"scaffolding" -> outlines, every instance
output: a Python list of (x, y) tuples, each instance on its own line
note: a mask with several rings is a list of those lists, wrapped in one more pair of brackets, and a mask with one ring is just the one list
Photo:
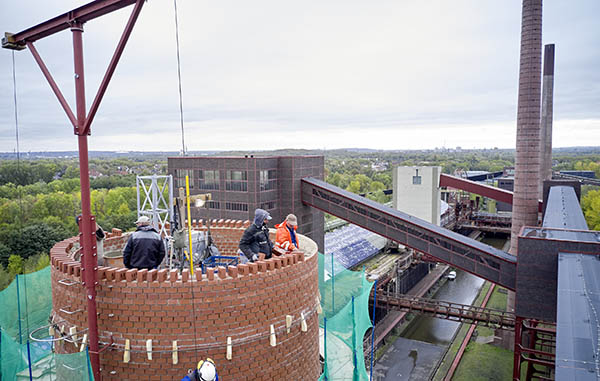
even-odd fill
[(167, 236), (166, 224), (172, 222), (173, 216), (173, 180), (171, 175), (163, 176), (154, 175), (150, 176), (136, 176), (137, 200), (137, 217), (144, 216), (148, 216), (150, 219), (154, 228), (163, 236)]

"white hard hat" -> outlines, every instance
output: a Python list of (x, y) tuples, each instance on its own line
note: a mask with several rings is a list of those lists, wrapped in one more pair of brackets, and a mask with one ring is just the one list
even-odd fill
[(150, 220), (149, 217), (143, 215), (138, 218), (138, 219), (135, 223), (138, 225), (145, 225), (149, 224)]
[(211, 359), (207, 359), (206, 361), (200, 361), (198, 364), (198, 374), (201, 380), (204, 381), (214, 381), (216, 377), (216, 368), (214, 364)]

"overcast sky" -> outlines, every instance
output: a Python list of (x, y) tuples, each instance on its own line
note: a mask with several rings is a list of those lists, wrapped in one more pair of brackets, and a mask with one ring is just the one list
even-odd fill
[[(188, 150), (206, 150), (362, 147), (380, 149), (410, 149), (444, 147), (483, 148), (515, 146), (521, 1), (511, 0), (493, 1), (341, 0), (297, 1), (282, 0), (222, 1), (178, 0), (182, 67), (185, 139)], [(181, 150), (173, 0), (149, 0), (145, 5), (94, 122), (89, 145), (91, 150)], [(543, 43), (556, 43), (554, 114), (554, 147), (600, 144), (600, 3), (596, 0), (544, 1)], [(28, 50), (15, 52), (21, 151), (77, 150), (77, 141), (63, 111)], [(86, 23), (84, 36), (86, 92), (89, 107), (132, 7)], [(23, 0), (3, 3), (0, 15), (0, 31), (17, 32), (85, 3), (72, 0)], [(65, 31), (37, 42), (37, 47), (74, 111), (74, 93), (71, 32)], [(16, 145), (14, 115), (11, 50), (0, 49), (0, 151), (13, 151)]]

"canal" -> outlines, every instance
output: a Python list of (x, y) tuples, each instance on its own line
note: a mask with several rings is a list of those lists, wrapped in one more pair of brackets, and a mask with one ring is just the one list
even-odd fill
[[(428, 380), (433, 369), (440, 360), (446, 349), (451, 343), (460, 323), (448, 320), (440, 319), (424, 315), (416, 315), (411, 321), (401, 335), (388, 349), (374, 368), (374, 380), (396, 380), (400, 379), (413, 380)], [(485, 281), (481, 278), (475, 276), (461, 270), (456, 270), (457, 276), (455, 280), (448, 280), (441, 286), (433, 296), (433, 299), (464, 304), (472, 304), (478, 296), (479, 292)], [(484, 238), (482, 242), (501, 249), (505, 245), (506, 239), (494, 238)]]
[[(447, 345), (451, 342), (455, 332), (458, 328), (460, 324), (459, 322), (441, 319), (425, 315), (417, 315), (411, 322), (404, 332), (402, 336), (407, 339), (416, 340), (439, 345)], [(463, 304), (471, 304), (476, 298), (485, 280), (460, 270), (457, 270), (457, 278), (453, 281), (446, 281), (434, 295), (433, 299)]]

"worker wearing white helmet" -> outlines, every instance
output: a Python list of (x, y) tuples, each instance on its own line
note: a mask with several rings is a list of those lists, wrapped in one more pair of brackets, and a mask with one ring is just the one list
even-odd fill
[(218, 381), (219, 379), (213, 359), (208, 358), (205, 360), (201, 360), (198, 364), (196, 370), (189, 370), (187, 375), (181, 381)]

